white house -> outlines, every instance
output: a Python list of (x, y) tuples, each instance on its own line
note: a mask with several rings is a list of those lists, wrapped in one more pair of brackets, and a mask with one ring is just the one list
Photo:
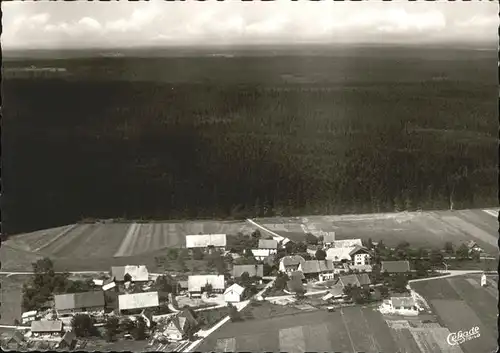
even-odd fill
[(26, 324), (36, 320), (38, 312), (35, 310), (32, 311), (24, 312), (21, 317), (21, 320), (22, 324)]
[(212, 292), (223, 293), (225, 288), (225, 282), (224, 275), (193, 275), (188, 277), (188, 291), (190, 297), (200, 297), (205, 287), (209, 284), (212, 286)]
[(229, 303), (240, 302), (242, 298), (245, 288), (241, 286), (236, 283), (234, 283), (234, 284), (227, 288), (225, 292), (224, 293), (224, 300)]
[(196, 248), (206, 250), (212, 249), (217, 250), (221, 250), (221, 251), (225, 250), (227, 243), (227, 239), (226, 234), (204, 234), (200, 235), (186, 235), (186, 248), (192, 250)]
[(419, 314), (418, 308), (415, 301), (413, 297), (392, 297), (388, 300), (384, 300), (382, 304), (379, 308), (380, 311), (385, 314), (393, 314), (407, 316), (415, 316)]
[(268, 249), (251, 249), (252, 254), (255, 259), (259, 261), (263, 261), (264, 260), (273, 254), (272, 250)]
[(150, 308), (159, 307), (159, 299), (158, 292), (145, 292), (143, 293), (136, 293), (119, 295), (118, 298), (119, 310), (141, 310), (146, 308)]
[(370, 252), (366, 248), (362, 246), (357, 245), (350, 247), (336, 247), (330, 248), (326, 250), (326, 259), (333, 261), (335, 263), (346, 263), (350, 265), (357, 266), (362, 266), (369, 265), (371, 257)]
[(286, 256), (281, 259), (279, 265), (279, 270), (280, 272), (284, 272), (290, 275), (292, 273), (296, 271), (302, 271), (302, 268), (305, 262), (304, 258), (300, 256), (296, 255), (291, 255), (293, 256)]
[(132, 282), (147, 282), (149, 279), (149, 273), (147, 267), (143, 265), (128, 265), (124, 266), (113, 266), (111, 269), (111, 275), (114, 279), (114, 281), (119, 282), (124, 282), (127, 274), (131, 277)]

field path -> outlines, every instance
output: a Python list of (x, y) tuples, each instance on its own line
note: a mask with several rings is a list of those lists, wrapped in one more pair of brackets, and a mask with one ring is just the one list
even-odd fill
[(50, 245), (57, 241), (57, 240), (66, 235), (76, 228), (77, 228), (78, 225), (77, 224), (73, 224), (68, 226), (57, 235), (48, 242), (40, 246), (35, 249), (32, 250), (35, 252), (37, 252), (46, 248)]
[(126, 252), (127, 252), (131, 242), (136, 239), (135, 238), (138, 230), (139, 225), (136, 223), (132, 223), (129, 228), (119, 248), (114, 255), (114, 257), (118, 257), (125, 256)]

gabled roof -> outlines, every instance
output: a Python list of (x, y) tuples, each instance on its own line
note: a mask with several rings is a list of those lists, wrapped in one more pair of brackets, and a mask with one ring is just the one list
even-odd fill
[(8, 337), (7, 341), (9, 342), (14, 341), (19, 344), (25, 342), (25, 339), (23, 334), (19, 331), (15, 331)]
[(148, 281), (149, 277), (148, 268), (144, 265), (128, 265), (124, 266), (113, 266), (111, 269), (111, 275), (118, 281), (124, 281), (124, 275), (128, 273), (131, 277), (133, 281)]
[(65, 333), (61, 339), (62, 340), (59, 342), (65, 341), (69, 346), (75, 339), (76, 341), (76, 335), (73, 331), (69, 331)]
[(90, 292), (77, 293), (69, 294), (62, 294), (54, 296), (56, 310), (78, 309), (83, 308), (104, 307), (105, 303), (103, 291), (92, 291)]
[(270, 249), (252, 249), (251, 251), (253, 256), (256, 257), (267, 257), (271, 255)]
[(226, 234), (205, 234), (201, 235), (186, 235), (186, 248), (205, 248), (209, 246), (220, 247), (226, 247), (227, 241)]
[(340, 277), (339, 282), (344, 287), (350, 284), (352, 286), (358, 286), (367, 285), (371, 284), (371, 281), (369, 277), (366, 273), (362, 274), (355, 274), (345, 275)]
[(361, 245), (354, 245), (349, 252), (349, 254), (351, 257), (358, 253), (362, 252), (363, 253), (369, 253), (369, 250), (365, 247)]
[(330, 260), (308, 260), (302, 265), (302, 269), (303, 273), (316, 273), (333, 271), (334, 270), (334, 266), (332, 261)]
[(236, 283), (235, 283), (229, 287), (225, 290), (224, 295), (231, 293), (234, 293), (241, 296), (245, 289), (245, 288), (241, 286)]
[(404, 307), (410, 307), (415, 306), (415, 302), (413, 298), (411, 297), (391, 297), (391, 300), (390, 298), (393, 307), (398, 308), (403, 306)]
[(63, 325), (62, 321), (56, 320), (42, 320), (38, 321), (32, 321), (31, 324), (31, 331), (36, 333), (37, 332), (58, 332), (62, 331), (62, 325)]
[(304, 264), (305, 262), (304, 258), (298, 255), (293, 255), (291, 256), (286, 256), (281, 259), (281, 263), (282, 262), (284, 266), (292, 266)]
[(362, 246), (362, 242), (361, 239), (345, 239), (343, 240), (336, 240), (333, 242), (333, 246), (336, 248), (344, 248), (353, 247), (357, 245)]
[(258, 246), (259, 249), (277, 249), (278, 247), (278, 243), (276, 240), (272, 239), (259, 239)]
[(327, 259), (335, 262), (339, 262), (343, 260), (351, 260), (351, 256), (348, 254), (351, 252), (352, 248), (328, 248), (326, 252), (327, 256), (326, 257)]
[(263, 277), (263, 265), (261, 264), (256, 264), (254, 265), (234, 265), (233, 267), (232, 274), (234, 278), (239, 278), (245, 272), (247, 272), (251, 278), (255, 276), (259, 277)]
[(385, 272), (386, 271), (389, 273), (398, 273), (409, 272), (410, 270), (410, 265), (408, 261), (404, 260), (405, 261), (382, 261), (381, 264), (381, 272)]
[(225, 288), (225, 283), (223, 275), (194, 275), (188, 277), (188, 290), (191, 292), (200, 292), (207, 284), (211, 284), (213, 289), (221, 290)]
[(140, 309), (150, 307), (155, 307), (159, 306), (159, 299), (158, 292), (146, 292), (142, 293), (136, 293), (119, 295), (118, 297), (119, 309), (121, 310)]

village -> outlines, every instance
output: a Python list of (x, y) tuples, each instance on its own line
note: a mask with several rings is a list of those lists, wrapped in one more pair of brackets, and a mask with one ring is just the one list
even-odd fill
[[(416, 316), (426, 311), (426, 304), (408, 285), (408, 281), (443, 275), (448, 269), (447, 261), (473, 261), (481, 256), (482, 250), (473, 242), (465, 243), (457, 249), (447, 243), (443, 249), (414, 249), (406, 241), (393, 248), (386, 247), (383, 243), (353, 239), (336, 240), (334, 232), (310, 233), (292, 239), (274, 234), (263, 236), (258, 229), (247, 235), (206, 234), (186, 235), (184, 249), (169, 249), (165, 257), (157, 259), (164, 269), (159, 273), (151, 273), (145, 265), (112, 266), (108, 272), (95, 276), (61, 274), (54, 272), (50, 259), (43, 259), (33, 264), (34, 273), (23, 294), (23, 314), (16, 322), (16, 330), (2, 338), (2, 348), (9, 350), (42, 349), (65, 350), (98, 350), (104, 347), (128, 347), (116, 345), (125, 342), (141, 342), (143, 351), (185, 351), (196, 341), (205, 337), (226, 318), (232, 321), (244, 320), (244, 310), (250, 305), (266, 302), (283, 306), (293, 306), (302, 310), (313, 307), (326, 311), (333, 311), (346, 306), (373, 305), (381, 312), (395, 315)], [(184, 262), (189, 259), (202, 260), (207, 264), (205, 271), (198, 273), (187, 273)], [(484, 274), (480, 285), (487, 285)]]

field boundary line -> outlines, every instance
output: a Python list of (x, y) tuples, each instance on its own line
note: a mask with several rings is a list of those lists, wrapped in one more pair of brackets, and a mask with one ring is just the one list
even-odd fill
[(137, 228), (137, 224), (138, 223), (134, 222), (129, 227), (126, 234), (121, 243), (119, 248), (112, 257), (122, 257), (125, 252), (131, 240), (132, 235), (135, 233), (135, 229)]
[(261, 225), (251, 219), (246, 219), (246, 221), (259, 228), (272, 235), (278, 242), (283, 240), (286, 238), (282, 236), (268, 229), (268, 228)]
[(341, 318), (342, 316), (342, 321), (343, 323), (349, 338), (353, 352), (354, 353), (356, 353), (357, 352), (354, 345), (350, 332), (350, 331), (346, 322), (345, 322), (343, 310), (341, 309), (340, 308)]
[(66, 235), (76, 228), (77, 228), (79, 224), (72, 224), (65, 229), (48, 242), (41, 246), (33, 250), (33, 252), (37, 252), (47, 247), (59, 239), (63, 236)]

